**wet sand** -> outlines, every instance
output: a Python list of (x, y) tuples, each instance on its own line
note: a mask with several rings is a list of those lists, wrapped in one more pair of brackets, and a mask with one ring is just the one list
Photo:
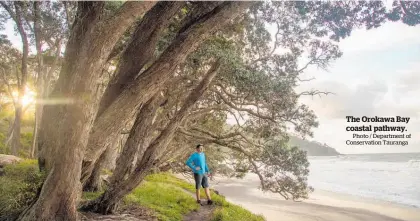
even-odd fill
[(420, 221), (420, 209), (393, 203), (344, 194), (340, 194), (326, 191), (318, 190), (311, 194), (309, 199), (300, 202), (286, 201), (281, 196), (271, 193), (264, 193), (258, 189), (259, 182), (253, 176), (249, 176), (242, 180), (233, 179), (217, 178), (211, 182), (212, 188), (217, 190), (231, 202), (240, 205), (256, 214), (262, 214), (269, 221)]

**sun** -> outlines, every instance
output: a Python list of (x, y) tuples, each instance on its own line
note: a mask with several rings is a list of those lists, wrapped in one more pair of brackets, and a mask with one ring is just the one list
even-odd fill
[[(26, 87), (25, 90), (24, 94), (21, 99), (21, 101), (20, 101), (22, 106), (25, 107), (34, 103), (35, 101), (36, 95), (37, 94), (28, 87)], [(18, 97), (18, 92), (13, 90), (12, 95), (16, 101)]]

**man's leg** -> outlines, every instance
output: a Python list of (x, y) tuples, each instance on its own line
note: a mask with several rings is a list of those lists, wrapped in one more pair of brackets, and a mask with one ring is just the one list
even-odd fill
[(196, 189), (196, 197), (197, 201), (200, 201), (200, 189)]
[(211, 205), (212, 203), (211, 196), (209, 188), (208, 178), (207, 175), (203, 175), (202, 183), (202, 187), (205, 189), (205, 193), (208, 201), (208, 204)]
[(194, 176), (196, 191), (196, 195), (197, 203), (200, 203), (201, 205), (200, 196), (200, 187), (202, 184), (202, 175), (195, 173), (194, 172)]
[(205, 193), (208, 200), (211, 200), (210, 192), (209, 188), (205, 188)]

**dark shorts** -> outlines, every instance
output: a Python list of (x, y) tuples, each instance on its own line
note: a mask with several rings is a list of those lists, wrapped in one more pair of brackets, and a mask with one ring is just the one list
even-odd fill
[(203, 174), (199, 174), (195, 173), (194, 174), (195, 185), (196, 189), (200, 189), (200, 185), (201, 186), (204, 188), (208, 188), (209, 186), (208, 179), (207, 175)]

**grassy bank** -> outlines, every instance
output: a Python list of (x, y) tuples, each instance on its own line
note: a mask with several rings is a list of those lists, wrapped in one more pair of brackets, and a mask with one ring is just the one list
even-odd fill
[[(211, 221), (240, 221), (244, 220), (251, 221), (263, 221), (264, 219), (262, 216), (256, 215), (245, 209), (237, 205), (227, 202), (223, 196), (218, 195), (212, 191), (211, 192), (212, 198), (216, 206), (218, 206), (214, 212)], [(167, 186), (172, 186), (184, 189), (192, 193), (195, 193), (195, 188), (193, 184), (188, 183), (183, 180), (179, 179), (168, 173), (151, 174), (146, 178), (147, 182), (156, 183), (161, 183)], [(201, 191), (201, 197), (205, 197), (204, 191)], [(190, 195), (185, 193), (182, 194), (185, 194), (192, 198)]]
[[(175, 177), (169, 173), (160, 173), (147, 176), (145, 181), (140, 185), (130, 194), (125, 197), (124, 203), (128, 205), (135, 205), (150, 209), (154, 216), (163, 221), (181, 221), (185, 215), (198, 210), (199, 206), (192, 196), (195, 190), (193, 185)], [(40, 186), (43, 176), (39, 171), (35, 160), (25, 160), (18, 164), (5, 166), (3, 176), (0, 176), (0, 214), (4, 214), (9, 215), (18, 214), (24, 207), (28, 205), (35, 196), (36, 189)], [(241, 207), (227, 202), (223, 196), (220, 196), (212, 192), (212, 197), (216, 208), (212, 214), (211, 221), (240, 221), (244, 220), (251, 221), (263, 221), (264, 219), (260, 216), (255, 215)], [(83, 198), (87, 200), (96, 198), (101, 193), (84, 193)], [(204, 191), (202, 191), (203, 196), (204, 198)]]

